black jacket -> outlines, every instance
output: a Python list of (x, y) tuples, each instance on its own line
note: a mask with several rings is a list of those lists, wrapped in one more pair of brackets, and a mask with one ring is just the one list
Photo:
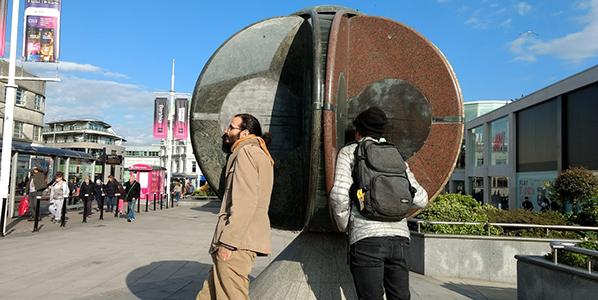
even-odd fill
[(135, 199), (139, 199), (140, 197), (140, 185), (137, 181), (133, 181), (133, 182), (128, 181), (124, 184), (126, 201), (129, 201), (134, 198)]
[(118, 183), (113, 179), (112, 181), (108, 180), (104, 186), (104, 191), (107, 197), (112, 197), (116, 195), (114, 194), (118, 192)]
[[(94, 195), (95, 191), (95, 184), (91, 182), (89, 184), (85, 182), (83, 182), (80, 187), (79, 196), (81, 199), (86, 200), (87, 200)], [(84, 196), (87, 194), (89, 196)]]

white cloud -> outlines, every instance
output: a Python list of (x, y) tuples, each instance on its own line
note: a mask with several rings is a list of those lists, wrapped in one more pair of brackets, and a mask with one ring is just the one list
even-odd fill
[(531, 5), (525, 2), (520, 2), (515, 5), (515, 8), (518, 14), (522, 16), (527, 14), (530, 10), (531, 12), (532, 7)]
[(483, 29), (487, 28), (488, 24), (488, 19), (484, 17), (481, 16), (481, 10), (475, 10), (466, 21), (465, 24), (471, 26), (476, 29)]
[(43, 63), (27, 62), (23, 62), (23, 67), (29, 72), (36, 74), (40, 73), (45, 74), (51, 74), (55, 75), (61, 73), (89, 73), (100, 74), (104, 76), (116, 78), (129, 78), (125, 75), (120, 73), (112, 72), (106, 70), (100, 67), (91, 64), (71, 62), (67, 61), (62, 61), (57, 63)]
[(499, 26), (499, 27), (507, 29), (511, 27), (512, 21), (512, 19), (510, 18), (502, 22)]
[(542, 40), (532, 35), (524, 34), (508, 44), (510, 50), (515, 56), (515, 60), (534, 61), (538, 56), (547, 55), (554, 56), (566, 61), (574, 63), (579, 63), (591, 57), (598, 55), (598, 24), (598, 0), (593, 0), (588, 4), (589, 11), (583, 17), (583, 28), (579, 31), (567, 34), (563, 36), (547, 40)]
[(74, 76), (63, 76), (61, 82), (47, 84), (46, 93), (46, 110), (45, 121), (52, 121), (75, 118), (95, 118), (106, 122), (112, 125), (116, 133), (128, 140), (128, 144), (148, 144), (152, 142), (151, 133), (154, 93), (139, 85), (117, 82), (113, 80), (86, 79)]

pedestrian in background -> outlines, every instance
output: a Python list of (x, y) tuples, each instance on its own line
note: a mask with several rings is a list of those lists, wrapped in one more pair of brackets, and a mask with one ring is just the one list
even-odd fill
[(95, 185), (94, 183), (90, 181), (90, 177), (89, 176), (85, 176), (83, 181), (79, 189), (79, 196), (82, 200), (84, 205), (84, 213), (87, 216), (91, 215), (92, 213), (91, 209), (92, 205), (92, 201), (94, 198), (95, 189)]
[(98, 178), (97, 180), (96, 178), (95, 187), (94, 196), (96, 203), (96, 211), (98, 211), (102, 208), (103, 204), (103, 193), (104, 193), (103, 189), (103, 185), (102, 181)]
[(50, 203), (49, 210), (52, 216), (52, 222), (59, 222), (61, 218), (61, 214), (63, 205), (65, 205), (64, 198), (67, 198), (69, 195), (69, 188), (67, 183), (63, 179), (63, 172), (58, 171), (60, 172), (56, 172), (54, 182), (50, 189)]
[(104, 187), (104, 190), (107, 208), (107, 212), (113, 212), (116, 204), (116, 195), (115, 195), (118, 191), (118, 183), (115, 178), (111, 175), (110, 175)]
[(135, 178), (135, 174), (131, 173), (129, 180), (124, 185), (125, 200), (128, 204), (128, 210), (127, 221), (130, 222), (135, 221), (135, 202), (139, 199), (140, 195), (140, 185)]
[(29, 210), (30, 214), (29, 221), (33, 221), (35, 218), (35, 212), (37, 208), (37, 196), (41, 196), (43, 191), (47, 188), (46, 175), (45, 173), (41, 171), (38, 167), (34, 167), (29, 181), (26, 185), (26, 193), (28, 194), (29, 204)]

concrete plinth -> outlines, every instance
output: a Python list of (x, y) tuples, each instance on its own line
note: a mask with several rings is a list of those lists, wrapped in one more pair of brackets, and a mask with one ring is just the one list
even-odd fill
[(250, 284), (250, 299), (357, 299), (354, 288), (352, 279), (347, 261), (346, 239), (344, 235), (336, 233), (319, 233), (303, 232)]

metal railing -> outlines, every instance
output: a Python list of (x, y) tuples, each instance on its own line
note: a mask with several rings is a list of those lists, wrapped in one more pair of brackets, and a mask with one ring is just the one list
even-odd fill
[(515, 228), (530, 229), (535, 228), (546, 229), (546, 233), (549, 234), (550, 230), (577, 231), (598, 231), (598, 227), (582, 226), (556, 225), (525, 224), (515, 223), (502, 223), (480, 222), (462, 222), (440, 221), (431, 221), (419, 219), (408, 219), (408, 222), (417, 224), (417, 232), (421, 234), (421, 224), (426, 223), (424, 224), (451, 225), (482, 225), (486, 227), (488, 235), (492, 235), (490, 230), (492, 226), (506, 228)]
[[(553, 259), (554, 265), (558, 264), (558, 250), (572, 252), (585, 255), (594, 258), (598, 258), (598, 251), (593, 250), (579, 247), (575, 247), (576, 243), (565, 242), (553, 241), (555, 242), (550, 242), (550, 246), (552, 250)], [(587, 269), (588, 273), (592, 273), (592, 262), (593, 260), (589, 258), (587, 261)]]

